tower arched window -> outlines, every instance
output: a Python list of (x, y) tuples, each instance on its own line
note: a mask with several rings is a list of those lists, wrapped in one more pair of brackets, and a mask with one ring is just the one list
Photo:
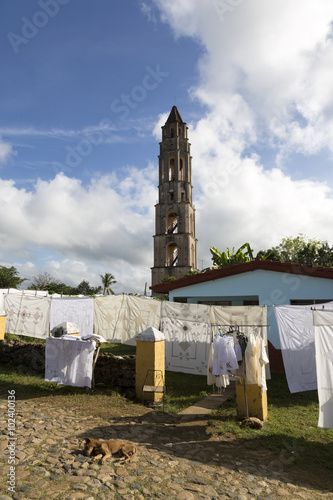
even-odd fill
[(184, 181), (184, 162), (182, 158), (180, 158), (179, 169), (179, 180)]
[(177, 213), (172, 211), (167, 214), (166, 221), (166, 234), (174, 234), (178, 233), (178, 224), (179, 222)]
[(169, 181), (171, 181), (175, 180), (175, 162), (174, 158), (171, 158), (169, 164)]
[(170, 131), (170, 135), (173, 139), (174, 135), (174, 128), (172, 127)]
[(162, 159), (161, 164), (161, 181), (163, 184), (164, 180), (164, 159)]
[(177, 245), (173, 242), (171, 243), (169, 243), (166, 250), (167, 250), (167, 253), (166, 258), (167, 262), (166, 263), (167, 267), (172, 267), (177, 266), (178, 262), (178, 249)]

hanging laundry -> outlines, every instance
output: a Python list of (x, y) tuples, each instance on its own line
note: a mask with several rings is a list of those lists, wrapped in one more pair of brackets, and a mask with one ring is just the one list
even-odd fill
[(161, 325), (160, 330), (165, 334), (165, 345), (166, 369), (172, 371), (179, 371), (187, 373), (200, 374), (206, 374), (211, 340), (210, 313), (210, 306), (199, 304), (192, 304), (168, 302), (162, 302), (161, 321)]
[[(311, 306), (273, 306), (278, 328), (284, 365), (289, 389), (291, 393), (313, 390), (317, 390), (317, 381), (315, 355), (315, 339)], [(324, 304), (325, 309), (333, 310), (333, 302)], [(321, 309), (323, 304), (317, 304), (316, 308)]]
[(248, 337), (248, 341), (245, 353), (246, 378), (247, 384), (258, 384), (259, 355), (258, 348), (258, 344), (257, 339), (253, 333), (250, 333)]
[(94, 300), (92, 297), (78, 298), (74, 297), (58, 298), (53, 298), (53, 295), (51, 299), (50, 322), (50, 330), (51, 330), (58, 325), (64, 322), (70, 322), (78, 325), (79, 331), (82, 335), (93, 333), (93, 322)]
[(250, 333), (245, 353), (246, 384), (254, 384), (262, 388), (263, 392), (267, 390), (266, 377), (266, 366), (269, 362), (267, 351), (264, 340), (260, 335), (255, 335), (252, 333)]
[(46, 339), (45, 356), (45, 381), (54, 382), (65, 385), (91, 388), (92, 379), (93, 361), (94, 351), (96, 346), (96, 342), (82, 341), (78, 340), (73, 337), (66, 340), (62, 338), (52, 338), (50, 337)]
[(49, 334), (50, 300), (48, 297), (24, 296), (21, 290), (21, 294), (4, 294), (4, 306), (6, 314), (6, 333), (28, 336), (39, 338), (46, 338)]
[(325, 310), (312, 310), (315, 338), (316, 373), (317, 373), (319, 408), (319, 413), (318, 426), (324, 428), (333, 429), (333, 311)]
[(260, 344), (259, 353), (260, 351), (259, 358), (260, 366), (259, 370), (260, 376), (260, 382), (259, 386), (262, 387), (262, 392), (264, 392), (267, 390), (266, 375), (266, 366), (268, 365), (269, 361), (268, 355), (267, 353), (267, 349), (265, 345), (264, 340), (260, 338), (259, 340)]

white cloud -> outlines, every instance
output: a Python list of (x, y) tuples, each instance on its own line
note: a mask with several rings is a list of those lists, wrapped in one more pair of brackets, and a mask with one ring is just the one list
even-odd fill
[[(331, 91), (333, 82), (333, 42), (332, 35), (333, 3), (328, 0), (294, 0), (272, 0), (268, 2), (261, 0), (230, 2), (215, 0), (204, 2), (197, 0), (153, 0), (159, 9), (163, 20), (171, 26), (176, 37), (191, 37), (199, 43), (203, 50), (198, 63), (200, 74), (199, 83), (190, 90), (191, 97), (207, 107), (206, 116), (190, 126), (189, 137), (192, 144), (194, 197), (197, 210), (197, 236), (199, 240), (199, 260), (205, 260), (204, 267), (210, 264), (209, 246), (214, 245), (220, 248), (240, 245), (247, 241), (258, 251), (279, 243), (283, 237), (304, 234), (333, 242), (333, 233), (330, 222), (333, 205), (332, 190), (328, 184), (311, 180), (293, 180), (292, 171), (287, 169), (285, 160), (292, 154), (313, 155), (313, 176), (320, 168), (315, 154), (333, 152), (333, 95)], [(264, 165), (267, 155), (275, 161), (275, 169)], [(297, 170), (301, 172), (302, 166), (297, 164)]]
[[(150, 281), (150, 267), (152, 263), (152, 236), (154, 229), (154, 205), (156, 201), (156, 166), (150, 165), (140, 171), (133, 167), (124, 168), (122, 178), (114, 174), (93, 179), (87, 187), (77, 180), (59, 173), (52, 181), (38, 180), (33, 191), (27, 191), (16, 187), (13, 181), (0, 180), (0, 196), (7, 209), (0, 218), (0, 254), (2, 262), (26, 260), (31, 263), (36, 261), (45, 262), (45, 268), (40, 264), (33, 271), (30, 265), (18, 266), (26, 275), (19, 273), (24, 277), (30, 277), (45, 270), (68, 284), (77, 284), (84, 279), (99, 284), (99, 273), (112, 272), (118, 281), (118, 292), (143, 290), (145, 281)], [(49, 253), (51, 257), (44, 257)]]
[(6, 163), (11, 156), (16, 154), (17, 153), (13, 150), (11, 145), (3, 140), (0, 134), (0, 164), (2, 164)]

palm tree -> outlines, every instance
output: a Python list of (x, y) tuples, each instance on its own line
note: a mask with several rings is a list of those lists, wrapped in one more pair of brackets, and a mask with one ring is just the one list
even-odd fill
[(114, 276), (110, 273), (105, 273), (104, 275), (100, 275), (104, 289), (103, 290), (103, 295), (111, 295), (109, 294), (115, 295), (114, 291), (111, 289), (111, 285), (117, 283)]

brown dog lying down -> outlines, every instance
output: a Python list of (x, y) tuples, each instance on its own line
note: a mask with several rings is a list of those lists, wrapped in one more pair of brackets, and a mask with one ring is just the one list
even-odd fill
[(119, 461), (132, 461), (137, 453), (137, 449), (134, 444), (135, 443), (129, 442), (127, 443), (123, 441), (119, 440), (114, 440), (102, 441), (96, 440), (89, 438), (85, 438), (85, 455), (90, 456), (94, 450), (99, 454), (93, 458), (93, 461), (101, 459), (102, 463), (104, 463), (106, 459), (110, 458), (113, 454), (120, 453)]

